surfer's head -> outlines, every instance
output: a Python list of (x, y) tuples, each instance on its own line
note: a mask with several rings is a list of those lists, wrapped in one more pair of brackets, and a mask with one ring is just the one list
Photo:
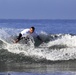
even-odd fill
[(30, 33), (33, 33), (35, 31), (35, 27), (31, 27), (30, 29)]

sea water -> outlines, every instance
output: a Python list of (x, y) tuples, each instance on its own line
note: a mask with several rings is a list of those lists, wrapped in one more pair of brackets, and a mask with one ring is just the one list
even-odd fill
[[(0, 22), (0, 74), (3, 75), (76, 75), (76, 42), (76, 20), (35, 20), (15, 19), (1, 19)], [(24, 29), (32, 27), (30, 26), (34, 26), (36, 28), (35, 30), (36, 32), (44, 42), (45, 43), (42, 43), (38, 40), (31, 39), (34, 41), (32, 41), (30, 40), (27, 45), (23, 39), (20, 43), (18, 43), (16, 44), (12, 42), (12, 39), (15, 39), (13, 38), (19, 35), (19, 33)]]

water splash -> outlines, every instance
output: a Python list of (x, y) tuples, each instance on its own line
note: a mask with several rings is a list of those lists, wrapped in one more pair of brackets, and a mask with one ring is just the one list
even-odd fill
[[(33, 40), (29, 40), (28, 44), (19, 43), (15, 44), (11, 42), (9, 42), (10, 39), (7, 38), (9, 38), (11, 35), (8, 34), (7, 30), (5, 31), (6, 30), (1, 30), (0, 28), (1, 33), (0, 34), (0, 48), (4, 49), (3, 48), (8, 50), (9, 52), (17, 54), (23, 54), (25, 56), (31, 57), (35, 59), (40, 59), (38, 60), (44, 59), (52, 61), (65, 60), (76, 59), (76, 35), (64, 34), (48, 34), (44, 32), (42, 32), (38, 35), (44, 40), (44, 43), (39, 43), (41, 44), (37, 46), (36, 47), (34, 43), (36, 42), (37, 44), (39, 41), (37, 39), (32, 41)], [(15, 32), (16, 33), (18, 30)], [(8, 39), (8, 41), (6, 40)], [(5, 35), (2, 35), (3, 34)], [(5, 36), (6, 35), (8, 36)], [(5, 38), (2, 38), (3, 37)]]

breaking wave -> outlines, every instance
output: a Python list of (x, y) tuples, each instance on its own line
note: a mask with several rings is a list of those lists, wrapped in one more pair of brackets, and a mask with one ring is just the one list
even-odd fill
[(48, 34), (45, 32), (41, 31), (41, 33), (39, 33), (39, 35), (41, 38), (42, 40), (43, 38), (44, 43), (41, 42), (35, 38), (36, 39), (31, 38), (33, 39), (29, 39), (28, 43), (26, 45), (25, 40), (21, 40), (21, 42), (17, 43), (18, 44), (13, 43), (11, 38), (14, 38), (16, 34), (17, 36), (18, 34), (22, 29), (10, 29), (4, 28), (6, 29), (0, 29), (0, 59), (1, 57), (0, 61), (7, 61), (7, 58), (10, 62), (10, 60), (13, 61), (18, 61), (16, 60), (20, 61), (19, 60), (28, 62), (28, 60), (31, 61), (44, 61), (42, 60), (47, 61), (60, 61), (65, 60), (76, 59), (76, 35), (68, 34)]

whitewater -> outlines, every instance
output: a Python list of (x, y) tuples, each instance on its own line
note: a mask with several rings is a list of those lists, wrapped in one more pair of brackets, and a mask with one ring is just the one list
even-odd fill
[[(0, 74), (5, 75), (27, 75), (46, 75), (76, 75), (76, 20), (52, 20), (48, 19), (38, 20), (34, 20), (16, 19), (0, 19)], [(36, 30), (36, 32), (44, 42), (42, 42), (36, 38), (34, 38), (31, 36), (29, 36), (29, 39), (25, 40), (25, 38), (21, 39), (18, 43), (13, 43), (13, 40), (17, 38), (20, 32), (24, 29), (32, 27), (33, 26), (34, 26)]]
[[(48, 61), (46, 60), (53, 61), (57, 61), (68, 60), (72, 60), (76, 59), (76, 35), (68, 34), (49, 34), (43, 31), (40, 32), (39, 35), (41, 38), (42, 39), (44, 40), (44, 43), (40, 43), (40, 45), (38, 40), (31, 39), (33, 40), (30, 39), (28, 43), (29, 44), (24, 43), (25, 40), (21, 41), (21, 43), (13, 43), (11, 38), (15, 37), (21, 30), (24, 30), (22, 29), (6, 28), (1, 28), (0, 31), (0, 50), (7, 50), (9, 52), (16, 54), (23, 55), (25, 57), (29, 57), (37, 61), (43, 60)], [(36, 46), (35, 44), (36, 42)]]

